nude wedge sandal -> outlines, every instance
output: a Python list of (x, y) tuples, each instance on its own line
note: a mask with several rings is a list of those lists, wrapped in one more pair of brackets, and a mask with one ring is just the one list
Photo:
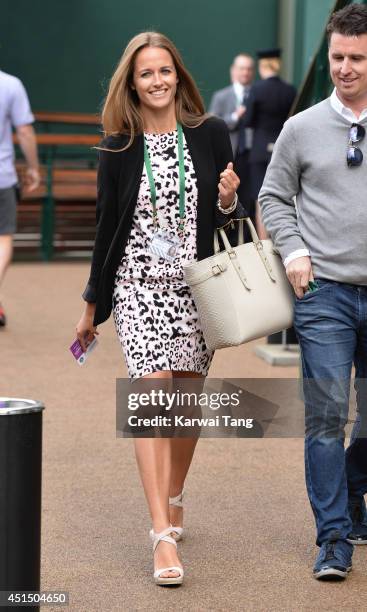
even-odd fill
[[(178, 566), (169, 566), (171, 567), (160, 568), (154, 571), (153, 577), (156, 584), (162, 586), (180, 585), (183, 583), (184, 571), (182, 567)], [(169, 543), (173, 545), (177, 548), (176, 540), (170, 535), (172, 532), (172, 526), (171, 526), (156, 534), (152, 528), (150, 531), (150, 536), (153, 541), (153, 553), (154, 553), (160, 541), (164, 541)], [(179, 575), (174, 577), (162, 577), (161, 575), (168, 571), (175, 571), (179, 573)]]

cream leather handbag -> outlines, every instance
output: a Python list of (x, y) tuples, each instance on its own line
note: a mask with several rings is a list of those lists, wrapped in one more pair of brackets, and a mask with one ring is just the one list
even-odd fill
[[(186, 281), (191, 290), (198, 311), (206, 343), (211, 350), (238, 345), (291, 327), (293, 322), (294, 292), (287, 278), (282, 260), (276, 252), (270, 239), (260, 241), (251, 220), (247, 219), (239, 221), (239, 246), (232, 247), (223, 229), (216, 230), (214, 237), (214, 255), (184, 267), (184, 273)], [(253, 242), (243, 244), (243, 221), (248, 225)], [(218, 236), (218, 230), (226, 250), (220, 251)]]

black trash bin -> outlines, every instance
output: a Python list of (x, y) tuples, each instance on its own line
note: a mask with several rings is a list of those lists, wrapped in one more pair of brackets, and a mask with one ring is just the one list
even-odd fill
[[(42, 413), (44, 406), (41, 402), (25, 399), (0, 397), (0, 591), (40, 591), (41, 499), (42, 433)], [(18, 609), (38, 611), (39, 605)], [(8, 610), (15, 610), (19, 608), (12, 607)]]

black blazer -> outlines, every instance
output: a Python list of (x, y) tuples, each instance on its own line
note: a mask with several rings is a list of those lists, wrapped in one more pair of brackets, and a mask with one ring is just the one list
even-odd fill
[[(139, 134), (127, 150), (118, 152), (100, 151), (97, 184), (97, 199), (96, 212), (97, 228), (90, 275), (83, 297), (88, 302), (96, 303), (94, 325), (98, 325), (109, 318), (112, 308), (112, 299), (115, 275), (124, 253), (126, 244), (129, 237), (140, 185), (144, 162), (143, 134)], [(197, 256), (199, 260), (207, 257), (213, 254), (213, 235), (215, 227), (226, 224), (230, 217), (242, 217), (246, 215), (240, 203), (232, 215), (222, 215), (216, 207), (218, 192), (219, 175), (233, 159), (228, 129), (223, 120), (215, 117), (208, 117), (199, 127), (193, 128), (183, 127), (186, 140), (195, 170), (198, 188), (197, 229)], [(122, 135), (117, 137), (107, 137), (101, 145), (112, 150), (122, 148), (127, 142), (127, 136)]]
[(250, 162), (269, 162), (271, 157), (272, 147), (280, 133), (287, 118), (291, 107), (296, 95), (296, 89), (291, 85), (282, 80), (277, 75), (257, 82), (251, 88), (248, 100), (246, 102), (246, 112), (240, 120), (240, 124), (244, 127), (250, 127), (254, 128), (253, 144), (250, 154)]

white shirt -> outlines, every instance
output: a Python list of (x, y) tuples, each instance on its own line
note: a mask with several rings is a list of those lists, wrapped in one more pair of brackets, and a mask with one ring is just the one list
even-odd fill
[[(233, 87), (237, 101), (238, 107), (243, 105), (244, 100), (245, 92), (249, 92), (250, 85), (245, 86), (237, 82), (233, 82)], [(245, 145), (246, 149), (250, 149), (252, 147), (253, 137), (253, 132), (251, 128), (245, 128)], [(238, 119), (237, 111), (233, 111), (231, 117), (233, 122), (237, 122), (239, 118)]]
[[(245, 86), (241, 84), (238, 82), (233, 82), (233, 87), (237, 101), (237, 106), (242, 106), (243, 105), (245, 92), (249, 92), (250, 86), (250, 85)], [(237, 115), (237, 111), (232, 112), (232, 119), (233, 121), (237, 121), (238, 117)]]
[[(330, 103), (333, 109), (346, 119), (352, 123), (359, 122), (367, 117), (367, 107), (361, 111), (361, 112), (358, 118), (351, 109), (345, 106), (344, 105), (339, 98), (336, 91), (335, 87), (330, 97)], [(285, 258), (284, 263), (285, 268), (293, 260), (300, 257), (306, 256), (310, 256), (310, 253), (308, 249), (299, 249), (292, 252)]]
[(367, 117), (367, 107), (361, 111), (359, 118), (354, 114), (352, 110), (344, 105), (339, 98), (336, 91), (335, 87), (330, 97), (330, 102), (333, 109), (349, 121), (353, 123), (361, 121)]
[(244, 91), (245, 89), (243, 85), (238, 82), (233, 82), (233, 86), (234, 90), (237, 100), (239, 106), (242, 105), (244, 96)]

